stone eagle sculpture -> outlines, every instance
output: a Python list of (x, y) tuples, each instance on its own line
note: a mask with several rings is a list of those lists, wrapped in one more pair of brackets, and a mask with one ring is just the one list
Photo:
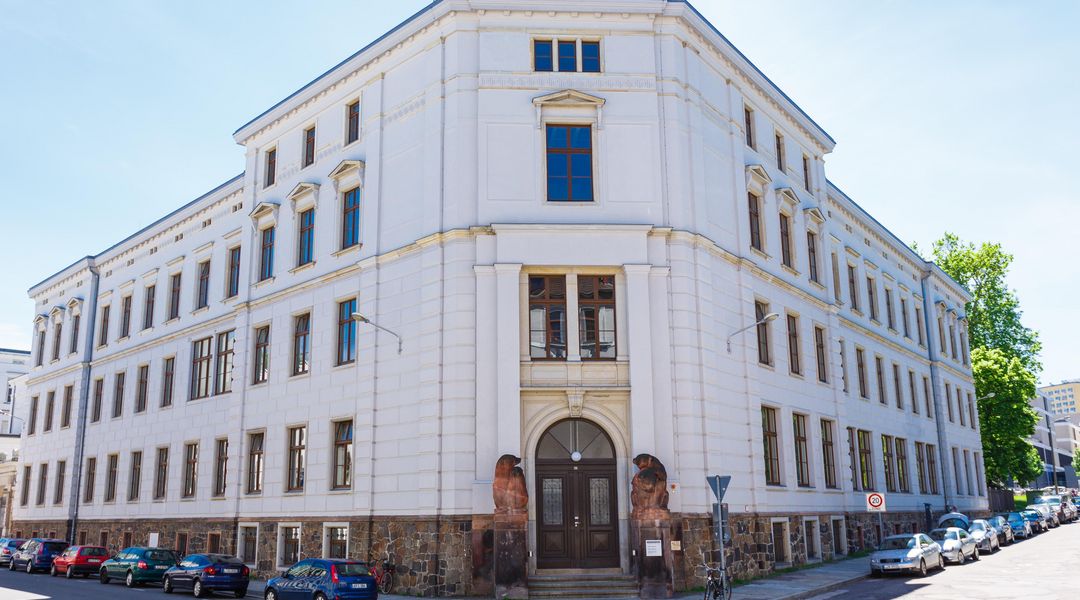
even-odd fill
[(518, 465), (522, 459), (510, 454), (504, 454), (497, 462), (493, 484), (493, 496), (496, 514), (520, 514), (526, 511), (528, 500), (528, 494), (524, 472)]
[(656, 457), (648, 454), (640, 454), (632, 460), (639, 470), (633, 477), (631, 484), (632, 517), (643, 519), (665, 518), (669, 515), (668, 506), (667, 476), (665, 467)]

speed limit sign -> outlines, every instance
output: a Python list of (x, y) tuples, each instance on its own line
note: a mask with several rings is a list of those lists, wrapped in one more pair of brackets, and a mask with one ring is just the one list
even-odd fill
[(866, 508), (868, 512), (886, 512), (886, 503), (884, 494), (875, 492), (866, 494)]

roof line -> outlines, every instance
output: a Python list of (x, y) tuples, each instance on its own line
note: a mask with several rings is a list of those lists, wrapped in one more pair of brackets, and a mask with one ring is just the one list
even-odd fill
[(226, 187), (243, 178), (245, 172), (242, 172), (172, 211), (102, 251), (92, 255), (88, 255), (59, 270), (28, 289), (28, 293), (34, 289), (44, 284), (54, 277), (82, 261), (89, 259), (96, 259), (151, 229), (180, 212), (196, 204)]
[(234, 136), (257, 121), (311, 87), (322, 79), (369, 49), (422, 15), (437, 5), (443, 2), (443, 0), (433, 0), (432, 2), (415, 13), (362, 48), (341, 61), (283, 99), (253, 118), (233, 132)]
[(12, 353), (29, 355), (32, 353), (28, 350), (23, 350), (7, 348), (0, 347), (0, 353)]

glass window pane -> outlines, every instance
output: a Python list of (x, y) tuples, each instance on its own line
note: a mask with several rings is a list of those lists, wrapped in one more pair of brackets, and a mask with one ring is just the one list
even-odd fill
[(570, 130), (570, 147), (577, 149), (591, 149), (591, 127), (571, 127)]
[(573, 72), (577, 71), (576, 48), (576, 42), (570, 41), (568, 42), (559, 42), (558, 46), (559, 60), (559, 71)]
[(599, 42), (582, 42), (581, 46), (582, 62), (582, 72), (600, 72)]
[(593, 200), (592, 185), (592, 181), (591, 177), (573, 177), (571, 184), (571, 192), (573, 200)]
[(609, 525), (611, 521), (611, 507), (610, 480), (606, 478), (589, 478), (589, 485), (590, 517), (590, 525)]
[(560, 525), (563, 521), (563, 481), (559, 478), (543, 478), (542, 483), (542, 516), (544, 525)]
[(548, 200), (557, 201), (561, 201), (568, 200), (568, 186), (566, 177), (548, 177)]
[[(570, 154), (572, 173), (574, 177), (591, 176), (592, 172), (591, 158), (591, 154)], [(548, 174), (551, 174), (550, 169)]]
[[(567, 164), (568, 155), (564, 154), (549, 153), (547, 157), (547, 173), (549, 177), (564, 177), (568, 175), (568, 162)], [(577, 163), (573, 164), (576, 174)], [(574, 155), (574, 160), (580, 156)]]
[(550, 148), (563, 148), (567, 147), (567, 127), (559, 126), (547, 126), (547, 146)]
[(553, 67), (552, 52), (552, 44), (550, 40), (534, 40), (534, 70), (539, 71), (552, 71)]

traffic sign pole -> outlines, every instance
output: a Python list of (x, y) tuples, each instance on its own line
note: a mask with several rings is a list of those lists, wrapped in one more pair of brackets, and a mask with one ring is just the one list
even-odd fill
[(724, 476), (714, 475), (707, 477), (707, 481), (716, 499), (713, 505), (714, 534), (719, 550), (719, 556), (720, 568), (726, 571), (726, 562), (724, 549), (725, 543), (724, 536), (724, 532), (726, 524), (726, 512), (723, 508), (722, 500), (730, 483), (731, 476)]

